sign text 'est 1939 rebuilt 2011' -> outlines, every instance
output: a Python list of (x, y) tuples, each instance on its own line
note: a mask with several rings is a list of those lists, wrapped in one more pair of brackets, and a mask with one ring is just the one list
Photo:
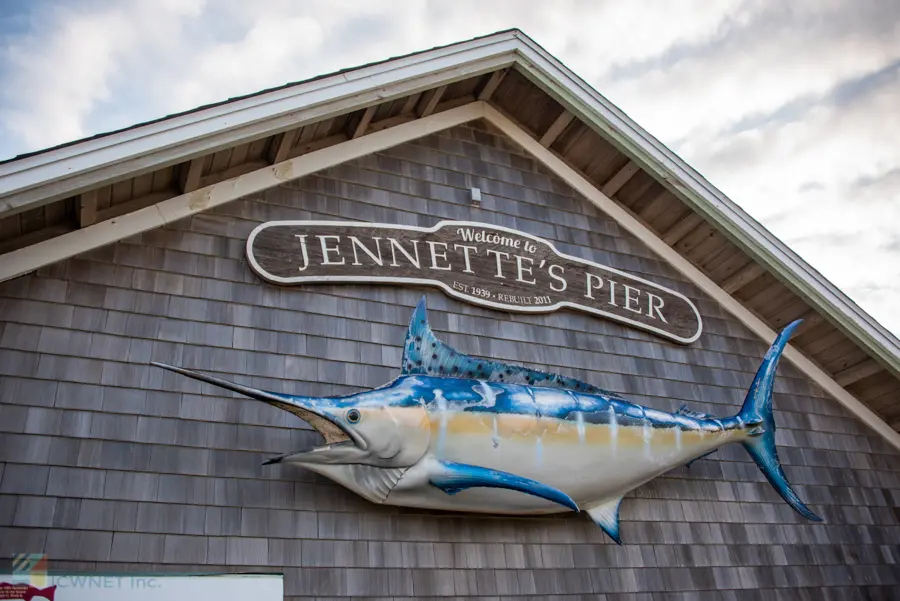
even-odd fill
[(548, 312), (567, 307), (606, 317), (684, 344), (695, 341), (702, 331), (702, 321), (696, 306), (684, 295), (631, 274), (604, 265), (560, 253), (549, 241), (512, 229), (480, 223), (445, 220), (430, 228), (358, 222), (322, 221), (274, 221), (261, 224), (248, 236), (247, 256), (254, 271), (267, 281), (284, 285), (311, 283), (384, 283), (439, 286), (446, 294), (472, 303), (511, 312)]

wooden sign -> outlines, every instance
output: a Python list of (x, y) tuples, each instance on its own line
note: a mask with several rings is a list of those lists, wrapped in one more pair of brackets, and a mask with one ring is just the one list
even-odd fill
[(437, 286), (450, 296), (476, 304), (512, 312), (550, 312), (566, 307), (606, 317), (682, 343), (693, 343), (702, 331), (702, 321), (696, 306), (682, 294), (616, 269), (560, 253), (549, 241), (505, 227), (472, 222), (444, 221), (430, 228), (358, 222), (322, 221), (275, 221), (261, 224), (248, 236), (247, 255), (252, 269), (265, 280), (282, 285), (314, 283), (381, 283)]

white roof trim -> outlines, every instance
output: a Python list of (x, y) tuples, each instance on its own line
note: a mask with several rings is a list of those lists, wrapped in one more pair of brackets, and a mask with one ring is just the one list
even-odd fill
[(585, 122), (616, 141), (638, 163), (674, 188), (691, 207), (736, 240), (755, 259), (790, 283), (812, 306), (841, 325), (885, 365), (900, 373), (900, 341), (705, 179), (562, 64), (521, 32), (512, 31), (408, 56), (216, 106), (0, 165), (0, 215), (11, 214), (80, 192), (129, 173), (133, 175), (183, 161), (248, 140), (513, 64)]

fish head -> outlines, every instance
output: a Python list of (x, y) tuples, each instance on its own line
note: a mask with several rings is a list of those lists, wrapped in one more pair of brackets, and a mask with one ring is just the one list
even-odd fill
[(303, 415), (297, 414), (323, 435), (326, 444), (290, 454), (291, 463), (312, 464), (360, 464), (381, 467), (408, 467), (418, 462), (425, 454), (429, 446), (431, 429), (427, 412), (422, 403), (392, 403), (377, 390), (341, 398), (304, 399)]

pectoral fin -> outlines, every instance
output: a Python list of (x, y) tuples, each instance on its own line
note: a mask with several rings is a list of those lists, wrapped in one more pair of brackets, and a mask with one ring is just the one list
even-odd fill
[(623, 497), (617, 497), (592, 506), (586, 510), (593, 521), (599, 526), (616, 542), (621, 545), (621, 541), (619, 531), (619, 507)]
[(438, 470), (430, 479), (431, 484), (452, 495), (469, 488), (478, 487), (486, 487), (513, 490), (545, 499), (567, 507), (577, 512), (579, 508), (573, 499), (563, 492), (555, 488), (530, 479), (506, 472), (478, 466), (450, 462), (440, 461)]

